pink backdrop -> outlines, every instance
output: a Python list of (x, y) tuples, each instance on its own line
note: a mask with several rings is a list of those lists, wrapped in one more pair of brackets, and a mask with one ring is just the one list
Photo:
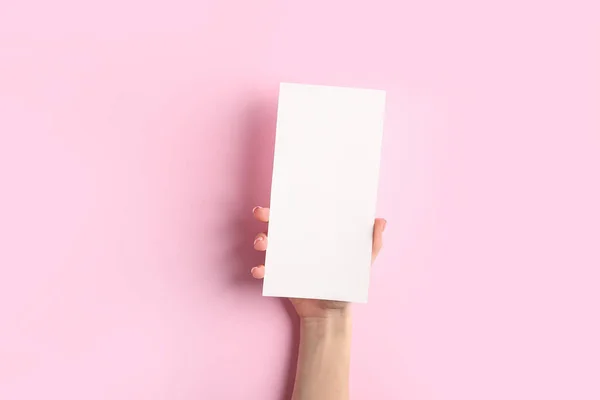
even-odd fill
[(232, 399), (283, 400), (289, 388), (297, 330), (280, 300), (260, 297), (261, 284), (249, 278), (249, 269), (261, 260), (252, 250), (253, 234), (262, 228), (250, 219), (253, 205), (267, 204), (278, 82), (289, 81), (387, 89), (388, 101), (378, 213), (389, 220), (384, 251), (374, 270), (369, 305), (356, 306), (351, 387), (354, 399), (468, 400), (521, 399), (600, 399), (600, 211), (600, 4), (595, 0), (421, 1), (283, 1), (4, 0), (0, 5), (0, 267), (0, 399), (38, 399)]

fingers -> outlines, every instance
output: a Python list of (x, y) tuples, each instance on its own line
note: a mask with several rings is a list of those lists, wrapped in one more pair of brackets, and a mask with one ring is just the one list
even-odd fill
[(381, 218), (377, 218), (374, 223), (373, 236), (372, 258), (372, 262), (374, 262), (381, 249), (383, 245), (383, 233), (385, 229), (386, 225), (386, 220)]
[[(386, 220), (382, 218), (377, 218), (374, 223), (373, 234), (372, 261), (373, 263), (378, 255), (383, 245), (383, 233), (386, 227)], [(270, 210), (271, 209), (258, 206), (253, 209), (253, 214), (256, 219), (262, 222), (269, 222)], [(254, 244), (254, 249), (258, 251), (265, 251), (268, 246), (268, 236), (264, 233), (260, 233), (255, 237)], [(251, 275), (258, 280), (264, 278), (265, 272), (265, 265), (260, 265), (251, 269)]]
[(268, 241), (267, 235), (264, 233), (259, 233), (256, 237), (254, 241), (254, 249), (258, 251), (264, 251), (267, 249)]
[(262, 222), (268, 222), (269, 220), (270, 209), (258, 206), (253, 209), (253, 214), (256, 219)]
[(251, 275), (256, 279), (260, 279), (264, 278), (265, 272), (265, 267), (264, 265), (260, 265), (251, 269)]
[[(254, 244), (254, 249), (258, 251), (264, 251), (267, 249), (268, 241), (267, 235), (264, 233), (260, 233), (255, 237)], [(264, 222), (268, 222), (269, 220), (270, 209), (258, 206), (252, 211), (255, 218), (259, 221)], [(265, 274), (265, 265), (260, 265), (251, 269), (251, 275), (256, 279), (263, 279)]]

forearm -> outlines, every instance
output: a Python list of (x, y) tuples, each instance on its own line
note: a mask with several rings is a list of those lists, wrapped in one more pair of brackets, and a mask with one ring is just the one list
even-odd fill
[(298, 362), (293, 400), (347, 400), (349, 396), (348, 384), (349, 378), (351, 334), (351, 319), (349, 307), (348, 309), (333, 310), (326, 318), (301, 318), (301, 332)]

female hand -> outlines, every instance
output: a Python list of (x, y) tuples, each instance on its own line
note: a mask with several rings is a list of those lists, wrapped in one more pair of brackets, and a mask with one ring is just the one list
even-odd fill
[[(327, 317), (333, 314), (337, 314), (344, 313), (350, 303), (339, 301), (309, 299), (300, 299), (292, 298), (290, 299), (298, 314), (302, 318), (318, 318)], [(383, 232), (386, 226), (386, 221), (380, 218), (376, 218), (374, 223), (372, 257), (372, 262), (374, 261), (382, 247), (382, 238)], [(256, 237), (254, 243), (254, 249), (258, 251), (266, 251), (268, 244), (268, 239), (266, 233), (259, 233)], [(254, 217), (258, 220), (265, 223), (269, 221), (270, 208), (255, 207), (253, 211)], [(252, 268), (251, 272), (252, 276), (257, 279), (263, 279), (265, 272), (265, 265), (260, 265)]]

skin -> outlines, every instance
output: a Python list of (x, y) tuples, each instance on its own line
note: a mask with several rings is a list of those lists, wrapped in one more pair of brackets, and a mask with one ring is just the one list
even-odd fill
[[(350, 351), (351, 337), (351, 310), (350, 303), (337, 301), (291, 298), (290, 300), (300, 318), (300, 327), (301, 331), (297, 370), (292, 400), (349, 400), (348, 384), (349, 380)], [(382, 247), (383, 241), (383, 233), (387, 222), (379, 217), (374, 223), (372, 262), (374, 262)], [(268, 238), (266, 233), (260, 233), (255, 237), (254, 248), (258, 251), (265, 251), (268, 246)], [(270, 209), (256, 206), (253, 211), (254, 217), (261, 222), (268, 223)], [(265, 272), (264, 264), (251, 269), (252, 276), (257, 279), (263, 279)]]

